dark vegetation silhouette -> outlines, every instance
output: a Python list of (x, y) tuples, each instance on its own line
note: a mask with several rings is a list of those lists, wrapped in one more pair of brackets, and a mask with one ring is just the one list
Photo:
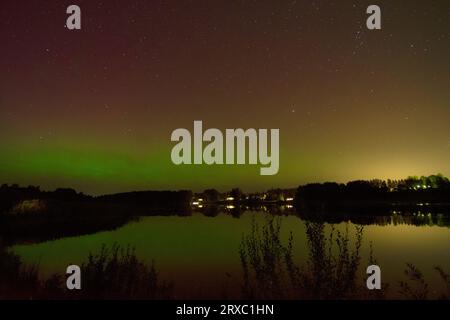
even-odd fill
[[(350, 235), (348, 224), (344, 233), (337, 231), (333, 225), (327, 233), (324, 223), (306, 223), (307, 247), (307, 252), (301, 253), (306, 261), (302, 264), (295, 261), (293, 237), (292, 232), (286, 244), (280, 239), (281, 220), (272, 216), (267, 216), (265, 223), (261, 226), (253, 222), (251, 232), (243, 237), (239, 251), (243, 273), (242, 295), (244, 299), (333, 299), (386, 299), (391, 290), (389, 283), (382, 283), (382, 290), (368, 290), (365, 283), (367, 276), (362, 266), (376, 264), (371, 245), (367, 264), (361, 264), (361, 247), (363, 239), (363, 226), (354, 226), (354, 241), (350, 242)], [(399, 293), (403, 299), (429, 299), (429, 286), (420, 271), (411, 264), (407, 264), (405, 272), (408, 279), (399, 283), (400, 288)], [(436, 266), (437, 271), (446, 285), (446, 291), (431, 299), (450, 299), (450, 275), (444, 272), (442, 268)]]
[(219, 192), (215, 189), (208, 189), (203, 192), (203, 195), (206, 203), (216, 203), (221, 200), (220, 199), (221, 196)]
[[(450, 226), (450, 181), (441, 175), (414, 177), (397, 181), (389, 180), (355, 181), (344, 184), (330, 183), (301, 185), (295, 192), (291, 189), (273, 189), (261, 193), (245, 194), (238, 187), (224, 194), (212, 188), (195, 195), (190, 191), (142, 191), (92, 197), (71, 189), (60, 189), (50, 192), (32, 186), (4, 185), (0, 187), (0, 298), (9, 299), (50, 298), (72, 298), (77, 295), (65, 289), (65, 275), (54, 275), (45, 280), (39, 277), (39, 265), (24, 265), (18, 256), (8, 252), (7, 246), (20, 242), (38, 242), (67, 236), (87, 234), (117, 228), (140, 216), (153, 215), (173, 215), (188, 216), (197, 211), (211, 217), (224, 213), (239, 218), (246, 211), (261, 211), (270, 214), (263, 226), (253, 225), (250, 233), (243, 238), (239, 252), (244, 276), (243, 297), (251, 299), (348, 299), (385, 298), (385, 292), (369, 292), (365, 287), (365, 270), (361, 270), (360, 250), (363, 233), (362, 224), (405, 224)], [(101, 299), (131, 298), (138, 299), (155, 299), (172, 296), (172, 286), (159, 281), (154, 265), (139, 261), (133, 249), (115, 246), (102, 248), (99, 253), (90, 255), (83, 265), (83, 295), (76, 298)], [(307, 244), (308, 252), (302, 257), (308, 262), (301, 264), (295, 259), (293, 236), (285, 244), (280, 238), (280, 221), (278, 215), (296, 215), (306, 221)], [(413, 264), (407, 264), (405, 272), (406, 280), (399, 282), (399, 294), (408, 299), (430, 299), (430, 289), (422, 273)], [(355, 242), (350, 242), (349, 231), (341, 233), (332, 228), (327, 234), (324, 223), (338, 223), (349, 220), (358, 225), (354, 231)], [(450, 299), (450, 275), (440, 268), (435, 267), (447, 289), (439, 298)], [(200, 199), (203, 205), (193, 208), (193, 199)]]
[(34, 265), (30, 266), (24, 265), (19, 257), (7, 251), (0, 240), (0, 299), (28, 299), (32, 297), (34, 292), (37, 292), (40, 288), (41, 284), (39, 280), (38, 271), (38, 266)]
[[(353, 233), (348, 225), (344, 232), (340, 232), (330, 225), (328, 230), (323, 223), (306, 223), (307, 252), (300, 252), (301, 256), (295, 255), (293, 233), (284, 242), (281, 238), (281, 219), (268, 215), (264, 224), (260, 226), (254, 221), (249, 233), (243, 236), (239, 250), (243, 278), (241, 299), (386, 299), (391, 290), (389, 284), (383, 282), (381, 291), (369, 291), (365, 286), (366, 275), (361, 260), (361, 247), (363, 239), (363, 226), (354, 226)], [(134, 248), (115, 245), (111, 247), (102, 246), (98, 252), (90, 254), (81, 265), (82, 279), (82, 291), (68, 291), (65, 286), (66, 275), (54, 274), (45, 279), (39, 276), (39, 264), (25, 265), (18, 256), (8, 251), (6, 247), (0, 243), (0, 299), (174, 299), (174, 284), (161, 280), (154, 263), (140, 260), (137, 256)], [(407, 264), (406, 279), (399, 282), (399, 295), (405, 299), (450, 299), (450, 275), (437, 266), (436, 269), (447, 289), (437, 296), (431, 295), (429, 286), (421, 272), (411, 264)], [(376, 263), (371, 248), (367, 265)]]
[(89, 255), (86, 260), (81, 266), (82, 282), (82, 290), (66, 290), (66, 275), (54, 274), (47, 279), (40, 279), (38, 269), (38, 265), (30, 266), (23, 264), (19, 257), (6, 251), (4, 247), (0, 247), (0, 299), (172, 299), (173, 285), (160, 280), (153, 262), (149, 264), (138, 259), (133, 248), (122, 248), (116, 244), (110, 248), (102, 247), (98, 253)]
[[(105, 230), (113, 230), (140, 216), (157, 215), (173, 215), (188, 216), (192, 214), (192, 209), (212, 217), (223, 212), (239, 219), (243, 212), (249, 210), (269, 212), (275, 215), (283, 215), (296, 214), (307, 221), (336, 223), (349, 220), (362, 225), (368, 224), (407, 223), (419, 225), (450, 225), (450, 181), (440, 174), (427, 177), (413, 177), (403, 180), (391, 180), (353, 181), (346, 184), (329, 183), (304, 185), (296, 189), (271, 189), (266, 192), (245, 194), (237, 187), (223, 194), (214, 189), (208, 189), (201, 193), (193, 195), (192, 191), (147, 191), (123, 193), (94, 197), (79, 193), (72, 189), (62, 188), (52, 191), (41, 191), (39, 187), (20, 187), (16, 185), (1, 185), (0, 190), (0, 237), (8, 244), (31, 241), (37, 242), (68, 236), (88, 234)], [(202, 199), (201, 207), (192, 208), (194, 199)]]
[(332, 182), (326, 183), (317, 183), (300, 186), (297, 190), (295, 201), (297, 211), (305, 215), (326, 214), (327, 212), (332, 214), (349, 213), (355, 214), (378, 215), (385, 213), (389, 209), (405, 211), (415, 211), (419, 205), (425, 205), (428, 212), (436, 213), (450, 213), (450, 181), (445, 177), (439, 174), (426, 177), (410, 177), (404, 180), (390, 180), (352, 181), (345, 184), (340, 184)]
[[(190, 207), (192, 196), (192, 191), (145, 191), (121, 193), (94, 197), (79, 193), (72, 189), (57, 189), (54, 191), (41, 191), (39, 187), (32, 186), (26, 187), (20, 187), (17, 185), (2, 185), (0, 188), (0, 213), (20, 213), (21, 209), (27, 209), (26, 206), (20, 208), (20, 204), (26, 201), (35, 201), (28, 203), (30, 211), (45, 213), (45, 204), (49, 202), (71, 204), (76, 203), (112, 205), (119, 208), (121, 207), (134, 208), (141, 214), (151, 214), (171, 211), (184, 210)], [(108, 214), (99, 211), (97, 215)], [(44, 206), (39, 207), (39, 203), (43, 204)]]
[(58, 189), (52, 192), (40, 191), (39, 187), (31, 187), (22, 188), (16, 185), (3, 185), (0, 189), (0, 236), (7, 244), (32, 241), (36, 242), (54, 239), (66, 236), (83, 235), (105, 230), (111, 230), (119, 227), (139, 216), (154, 215), (190, 215), (190, 201), (193, 195), (188, 191), (156, 191), (124, 193), (113, 195), (94, 197), (78, 193), (72, 189)]
[[(399, 284), (400, 288), (399, 293), (406, 298), (412, 300), (425, 300), (429, 298), (430, 290), (429, 285), (426, 281), (423, 274), (417, 267), (410, 263), (407, 263), (404, 273), (407, 278), (407, 280), (400, 281)], [(445, 287), (445, 291), (440, 294), (437, 298), (444, 300), (450, 300), (450, 273), (446, 273), (441, 267), (436, 266), (434, 269), (439, 275)]]
[(86, 262), (81, 265), (81, 273), (84, 275), (82, 280), (83, 290), (80, 297), (84, 298), (119, 299), (125, 297), (129, 299), (167, 299), (171, 298), (173, 288), (171, 284), (160, 281), (153, 261), (149, 264), (139, 260), (133, 247), (122, 248), (118, 245), (114, 245), (110, 248), (103, 246), (98, 254), (90, 254)]
[(334, 229), (326, 236), (324, 224), (312, 223), (307, 223), (306, 228), (308, 252), (306, 266), (295, 263), (293, 237), (292, 233), (286, 245), (280, 239), (281, 221), (269, 216), (261, 228), (254, 221), (251, 233), (243, 238), (240, 250), (240, 254), (244, 277), (243, 294), (244, 298), (257, 299), (354, 299), (366, 297), (367, 290), (360, 274), (360, 249), (362, 241), (363, 227), (356, 226), (354, 247), (350, 246), (349, 232), (342, 234)]

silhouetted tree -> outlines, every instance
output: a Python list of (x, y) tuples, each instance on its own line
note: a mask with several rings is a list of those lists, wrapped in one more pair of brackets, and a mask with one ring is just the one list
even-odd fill
[(208, 189), (203, 192), (203, 193), (205, 197), (205, 201), (209, 203), (214, 203), (219, 201), (220, 199), (220, 192), (215, 189)]
[(233, 197), (235, 201), (240, 201), (242, 199), (243, 193), (239, 188), (234, 188), (229, 192), (231, 193), (229, 193), (231, 197)]

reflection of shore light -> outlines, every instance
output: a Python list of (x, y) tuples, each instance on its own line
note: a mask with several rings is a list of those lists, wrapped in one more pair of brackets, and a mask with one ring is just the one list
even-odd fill
[(227, 205), (227, 209), (233, 209), (236, 207), (233, 205)]
[(198, 205), (198, 208), (203, 208), (203, 205)]
[(292, 201), (295, 199), (291, 197), (290, 197), (285, 200), (287, 201)]
[(234, 199), (234, 197), (227, 197), (226, 200), (229, 201), (233, 201)]
[(199, 202), (203, 202), (203, 199), (201, 198), (198, 199)]
[(191, 204), (195, 205), (199, 205), (199, 202), (195, 201)]
[(290, 205), (285, 206), (289, 209), (294, 208), (292, 207), (294, 206)]

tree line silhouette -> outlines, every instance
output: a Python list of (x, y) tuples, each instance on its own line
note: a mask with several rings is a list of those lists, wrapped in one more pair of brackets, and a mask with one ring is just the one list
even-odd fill
[(54, 191), (41, 191), (38, 186), (20, 187), (16, 185), (2, 185), (0, 189), (0, 238), (6, 243), (11, 243), (27, 241), (43, 241), (68, 236), (88, 234), (104, 230), (114, 230), (139, 216), (152, 215), (190, 215), (191, 191), (154, 191), (134, 192), (95, 197), (79, 193), (72, 189), (58, 189)]
[(363, 208), (366, 213), (372, 213), (391, 208), (396, 208), (411, 209), (420, 205), (425, 205), (431, 210), (437, 207), (441, 210), (450, 205), (450, 183), (449, 179), (440, 174), (426, 177), (409, 177), (403, 180), (376, 180), (366, 181), (362, 180), (352, 181), (345, 184), (341, 184), (333, 182), (321, 183), (314, 183), (301, 186), (297, 190), (295, 200), (295, 204), (298, 211), (306, 213), (311, 212), (332, 212), (358, 210)]
[[(445, 215), (450, 213), (450, 184), (449, 179), (440, 174), (430, 176), (412, 177), (402, 180), (362, 180), (352, 181), (345, 184), (332, 182), (301, 185), (296, 189), (271, 189), (265, 192), (245, 193), (237, 187), (223, 193), (212, 188), (200, 193), (194, 193), (188, 190), (174, 191), (139, 191), (97, 196), (86, 195), (69, 188), (60, 188), (53, 191), (43, 191), (37, 186), (21, 187), (17, 185), (1, 185), (0, 190), (0, 237), (7, 242), (19, 240), (26, 241), (42, 241), (65, 236), (85, 234), (103, 230), (114, 229), (139, 216), (154, 215), (173, 215), (190, 216), (193, 210), (200, 211), (209, 216), (214, 216), (223, 211), (239, 218), (244, 210), (255, 210), (273, 212), (277, 214), (295, 214), (310, 220), (334, 221), (349, 217), (387, 216), (392, 212), (408, 213), (417, 212), (422, 207), (427, 214), (436, 213)], [(416, 219), (421, 223), (424, 219)]]

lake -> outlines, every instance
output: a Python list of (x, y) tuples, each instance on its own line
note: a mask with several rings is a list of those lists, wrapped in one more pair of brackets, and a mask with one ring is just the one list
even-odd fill
[[(73, 264), (81, 265), (87, 258), (89, 254), (99, 252), (102, 245), (111, 246), (117, 244), (123, 247), (130, 246), (134, 248), (138, 257), (147, 262), (154, 262), (160, 278), (174, 285), (174, 298), (240, 298), (243, 281), (243, 271), (239, 250), (244, 235), (249, 235), (254, 225), (263, 226), (267, 223), (269, 215), (261, 211), (245, 211), (238, 218), (224, 212), (210, 218), (198, 212), (188, 216), (163, 216), (141, 217), (114, 230), (38, 243), (30, 243), (15, 245), (9, 249), (28, 264), (38, 264), (40, 273), (44, 278), (56, 273), (64, 274), (67, 266)], [(446, 290), (445, 285), (433, 267), (438, 266), (450, 271), (450, 228), (446, 225), (429, 224), (419, 225), (410, 224), (406, 218), (389, 216), (382, 219), (382, 224), (369, 224), (364, 226), (360, 251), (360, 267), (357, 272), (359, 284), (365, 285), (365, 269), (369, 264), (371, 251), (381, 269), (383, 283), (389, 283), (387, 298), (399, 298), (398, 281), (407, 279), (404, 273), (407, 263), (412, 263), (421, 271), (430, 287), (430, 297), (435, 297)], [(274, 218), (280, 223), (280, 240), (287, 245), (292, 231), (293, 258), (300, 265), (305, 265), (309, 260), (310, 244), (307, 229), (309, 224), (296, 215), (282, 215)], [(349, 221), (335, 224), (324, 223), (324, 235), (329, 236), (331, 232), (345, 234), (347, 229), (350, 249), (356, 242), (355, 224)], [(333, 253), (337, 250), (334, 244)]]

